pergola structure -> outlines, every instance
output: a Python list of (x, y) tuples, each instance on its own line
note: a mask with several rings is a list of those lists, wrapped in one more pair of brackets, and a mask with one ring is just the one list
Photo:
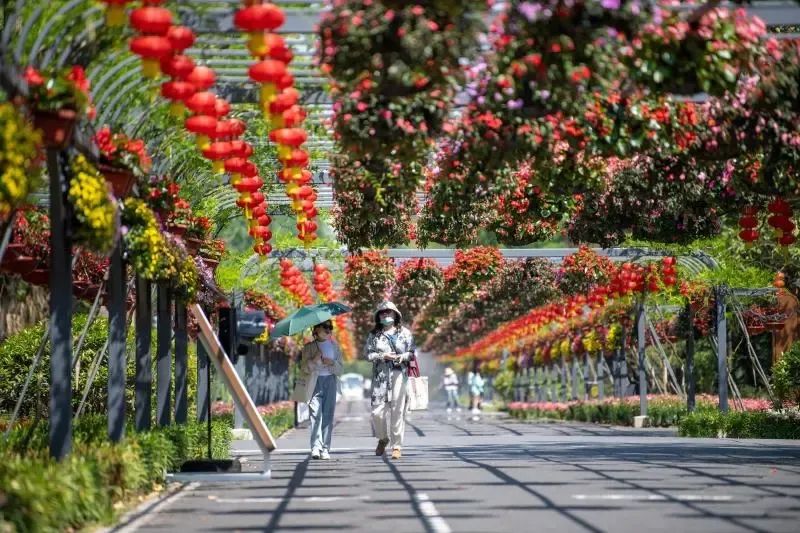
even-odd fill
[[(97, 155), (89, 142), (94, 124), (116, 123), (133, 136), (147, 126), (152, 103), (142, 95), (155, 86), (143, 83), (138, 70), (138, 59), (124, 49), (104, 50), (98, 37), (104, 24), (101, 3), (84, 0), (64, 0), (53, 17), (42, 18), (48, 3), (42, 2), (33, 7), (25, 0), (4, 3), (4, 26), (0, 40), (0, 83), (10, 92), (26, 93), (21, 75), (23, 67), (62, 68), (73, 63), (87, 64), (99, 117), (94, 123), (82, 122), (74, 143), (82, 152)], [(50, 419), (51, 431), (50, 450), (55, 457), (64, 457), (71, 448), (72, 264), (69, 219), (64, 200), (66, 178), (64, 174), (65, 152), (53, 148), (47, 150), (47, 170), (50, 177), (49, 202), (52, 227), (52, 260), (50, 268), (51, 313), (50, 332), (52, 346)], [(236, 0), (191, 0), (178, 5), (181, 21), (200, 35), (190, 53), (202, 64), (214, 67), (219, 74), (218, 94), (235, 104), (235, 112), (246, 119), (256, 101), (254, 85), (246, 79), (247, 53), (241, 36), (232, 23), (233, 12), (241, 3)], [(186, 383), (187, 354), (186, 307), (175, 305), (175, 332), (172, 323), (172, 303), (167, 286), (157, 287), (157, 367), (156, 400), (157, 424), (171, 424), (172, 340), (175, 336), (176, 395), (174, 420), (187, 420)], [(325, 92), (325, 81), (316, 71), (312, 59), (316, 45), (314, 27), (325, 4), (316, 0), (275, 1), (286, 8), (287, 19), (282, 31), (297, 58), (290, 68), (303, 95), (302, 102), (309, 112), (309, 122), (319, 124), (331, 115), (331, 103)], [(125, 346), (126, 316), (125, 310), (126, 274), (119, 246), (112, 256), (109, 280), (109, 434), (112, 440), (120, 440), (124, 429)], [(149, 284), (140, 279), (136, 283), (137, 378), (136, 397), (136, 429), (146, 429), (150, 422), (150, 335), (153, 304)], [(774, 0), (746, 5), (748, 10), (772, 26), (800, 25), (800, 6), (788, 0)], [(326, 162), (318, 162), (315, 184), (319, 191), (319, 206), (331, 207), (333, 200)], [(198, 418), (204, 418), (209, 395), (200, 347)], [(325, 151), (332, 146), (326, 127), (318, 128), (308, 146)], [(423, 252), (391, 251), (398, 260), (430, 254), (445, 262), (451, 252)], [(171, 155), (155, 149), (155, 173), (170, 169)], [(566, 251), (531, 250), (507, 254), (538, 254), (556, 259)], [(224, 195), (219, 186), (211, 185), (208, 194)], [(149, 140), (158, 149), (161, 140), (157, 137)], [(281, 203), (281, 198), (271, 196), (272, 204)]]

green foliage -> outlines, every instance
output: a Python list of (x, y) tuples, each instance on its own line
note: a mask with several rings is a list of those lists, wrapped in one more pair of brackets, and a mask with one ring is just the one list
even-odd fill
[(739, 411), (724, 413), (713, 410), (699, 410), (681, 419), (679, 426), (679, 435), (689, 437), (712, 437), (778, 439), (800, 439), (800, 416), (797, 412), (789, 413), (777, 413), (764, 411), (746, 412)]
[[(602, 402), (571, 402), (567, 404), (528, 405), (509, 404), (509, 413), (513, 416), (524, 420), (541, 419), (571, 420), (585, 422), (629, 426), (633, 426), (634, 419), (640, 412), (638, 401), (612, 399)], [(673, 427), (686, 417), (688, 413), (685, 403), (680, 399), (654, 398), (648, 404), (648, 414), (652, 426), (659, 427)], [(497, 390), (497, 378), (494, 385)]]
[[(75, 428), (75, 448), (73, 453), (60, 463), (49, 458), (44, 444), (47, 436), (46, 428), (38, 432), (30, 445), (20, 448), (22, 430), (12, 431), (12, 437), (0, 451), (0, 492), (5, 498), (0, 500), (0, 530), (37, 531), (57, 531), (82, 528), (92, 523), (112, 521), (118, 504), (137, 494), (145, 494), (164, 481), (165, 472), (176, 469), (186, 459), (204, 457), (207, 444), (205, 425), (195, 423), (158, 429), (145, 433), (134, 433), (129, 429), (128, 437), (117, 445), (105, 442), (106, 420), (101, 416), (82, 418)], [(216, 420), (212, 424), (213, 455), (217, 458), (229, 457), (231, 433), (227, 422)]]
[(498, 393), (504, 401), (508, 402), (513, 398), (514, 380), (514, 374), (513, 370), (506, 368), (498, 372), (492, 383), (493, 390)]
[(800, 343), (796, 342), (783, 354), (781, 358), (774, 366), (772, 372), (772, 383), (777, 399), (782, 407), (791, 401), (800, 404)]

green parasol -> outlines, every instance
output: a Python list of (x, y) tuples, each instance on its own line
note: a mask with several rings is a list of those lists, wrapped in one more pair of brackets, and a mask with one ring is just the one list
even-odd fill
[(312, 327), (327, 321), (335, 316), (347, 313), (351, 311), (350, 307), (338, 302), (330, 302), (309, 306), (305, 306), (299, 309), (291, 315), (275, 324), (270, 333), (271, 338), (294, 335)]

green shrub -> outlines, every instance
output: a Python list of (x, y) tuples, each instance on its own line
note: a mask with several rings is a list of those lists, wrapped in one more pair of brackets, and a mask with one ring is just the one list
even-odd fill
[[(129, 432), (123, 442), (116, 444), (106, 442), (105, 417), (82, 417), (75, 426), (75, 451), (60, 464), (47, 457), (46, 444), (47, 427), (36, 428), (26, 448), (21, 448), (23, 428), (12, 431), (12, 437), (0, 452), (0, 532), (8, 529), (22, 531), (59, 531), (99, 522), (108, 522), (113, 518), (117, 503), (122, 502), (134, 495), (148, 492), (157, 484), (163, 483), (166, 472), (176, 468), (187, 459), (205, 457), (207, 444), (206, 425), (196, 423), (157, 429), (144, 433)], [(217, 458), (229, 457), (231, 432), (227, 421), (213, 420), (212, 425), (213, 456)]]
[(679, 426), (679, 435), (689, 437), (710, 437), (725, 436), (731, 438), (788, 439), (800, 439), (800, 413), (777, 413), (765, 411), (736, 411), (725, 413), (709, 410), (699, 410), (688, 415), (681, 420)]
[(800, 405), (800, 342), (793, 344), (781, 357), (781, 359), (773, 366), (772, 373), (772, 381), (775, 393), (781, 407), (792, 401)]

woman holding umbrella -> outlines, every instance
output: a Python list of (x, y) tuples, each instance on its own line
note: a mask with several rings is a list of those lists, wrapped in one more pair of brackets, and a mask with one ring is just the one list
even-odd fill
[(343, 358), (341, 350), (332, 337), (333, 325), (331, 321), (327, 321), (313, 327), (312, 332), (314, 338), (303, 347), (301, 357), (301, 367), (307, 376), (307, 399), (310, 415), (310, 436), (311, 458), (329, 460), (336, 403), (339, 376), (343, 373)]
[(329, 460), (339, 376), (343, 374), (343, 357), (341, 349), (332, 338), (333, 326), (331, 318), (351, 311), (350, 307), (338, 302), (330, 302), (301, 308), (275, 325), (269, 334), (271, 338), (299, 334), (312, 327), (313, 340), (303, 346), (299, 368), (302, 375), (295, 387), (291, 399), (309, 404), (311, 426), (310, 436), (311, 458)]

